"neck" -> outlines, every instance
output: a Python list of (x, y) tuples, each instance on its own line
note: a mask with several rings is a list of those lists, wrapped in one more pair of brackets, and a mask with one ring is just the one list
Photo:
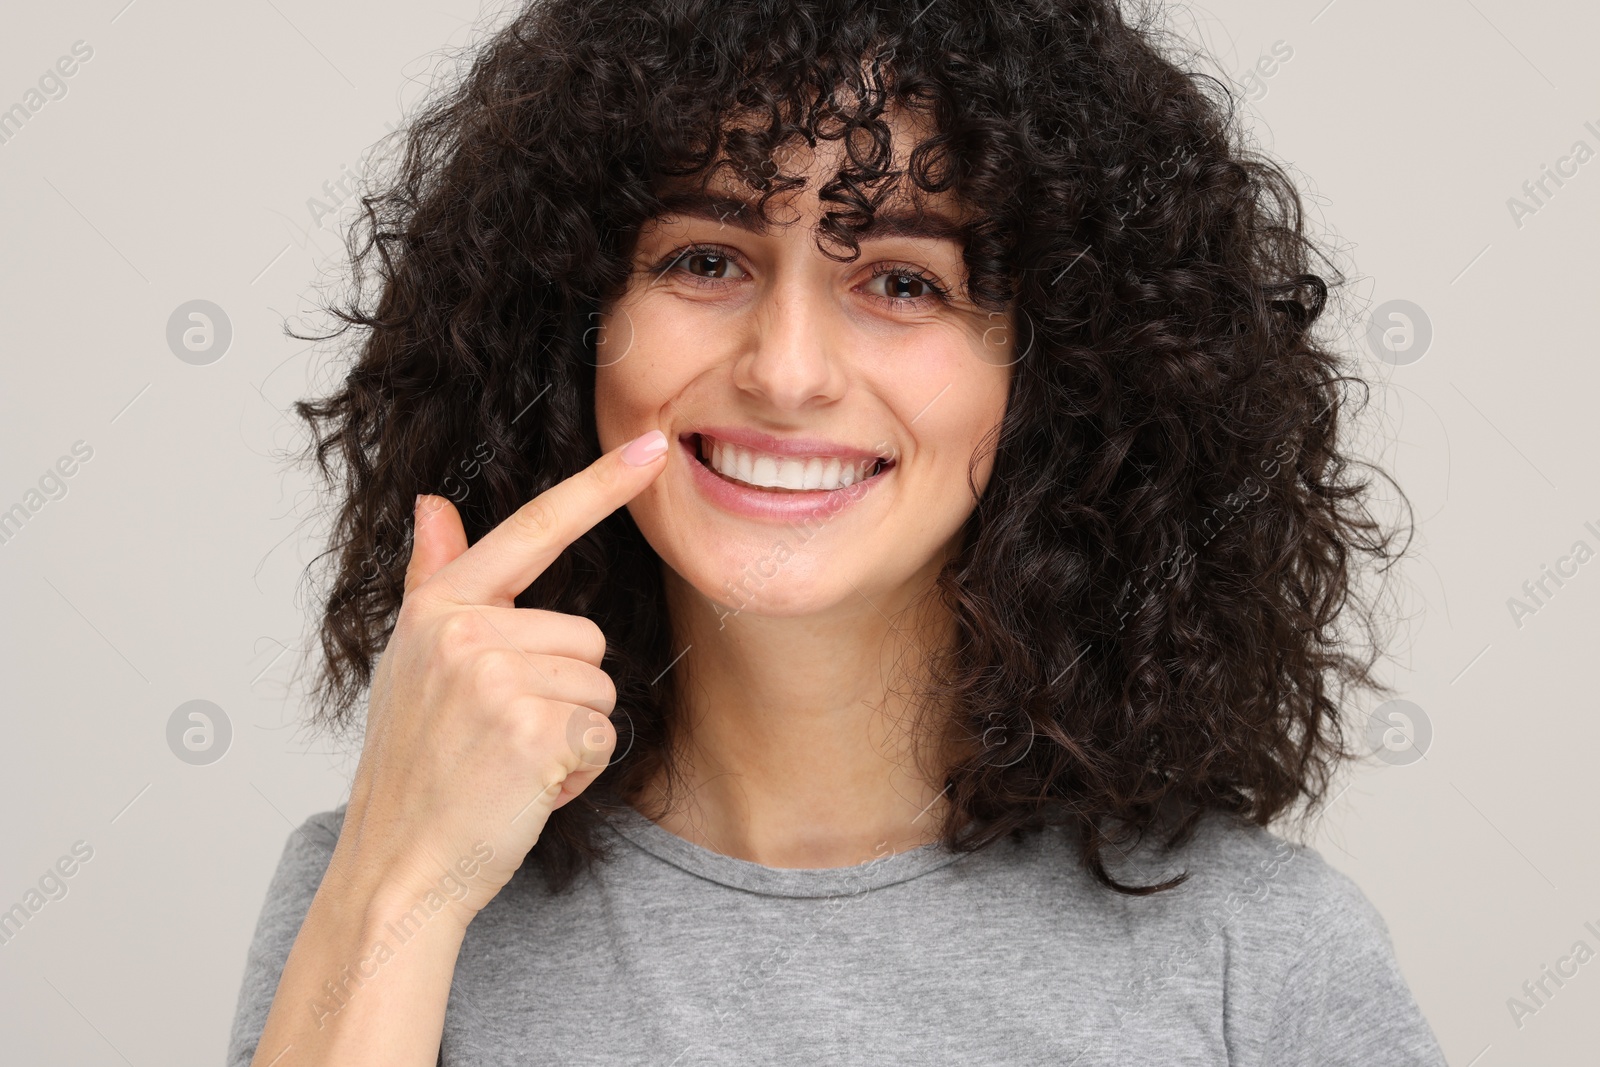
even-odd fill
[(672, 783), (657, 778), (634, 803), (665, 829), (713, 851), (773, 867), (817, 868), (855, 865), (936, 840), (946, 809), (941, 758), (949, 753), (942, 721), (920, 717), (916, 695), (925, 679), (929, 650), (944, 650), (954, 636), (953, 621), (931, 593), (937, 563), (896, 592), (854, 597), (822, 614), (794, 617), (724, 614), (668, 568), (665, 583), (676, 648), (687, 650), (673, 668), (678, 691), (671, 735)]

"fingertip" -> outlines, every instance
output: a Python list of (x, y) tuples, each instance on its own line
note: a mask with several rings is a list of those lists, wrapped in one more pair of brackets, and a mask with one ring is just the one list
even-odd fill
[(637, 467), (646, 466), (658, 459), (667, 452), (668, 444), (667, 438), (661, 430), (652, 430), (628, 443), (622, 450), (622, 460), (629, 465)]
[(438, 522), (439, 514), (448, 508), (453, 511), (453, 506), (447, 498), (432, 494), (418, 494), (415, 499), (411, 552), (406, 571), (406, 588), (408, 592), (465, 551), (467, 546), (465, 534), (458, 517), (453, 521)]
[(417, 525), (421, 525), (444, 508), (448, 502), (446, 498), (431, 494), (418, 494), (415, 502), (414, 521)]

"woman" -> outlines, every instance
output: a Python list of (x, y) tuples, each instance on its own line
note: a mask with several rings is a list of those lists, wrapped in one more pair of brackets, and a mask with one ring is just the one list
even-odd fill
[[(1352, 881), (1264, 828), (1297, 805), (1316, 807), (1346, 749), (1332, 683), (1382, 688), (1334, 639), (1360, 554), (1387, 556), (1340, 450), (1340, 362), (1311, 335), (1327, 297), (1290, 183), (1240, 146), (1223, 95), (1178, 70), (1102, 0), (895, 4), (555, 2), (536, 4), (487, 44), (462, 85), (411, 125), (401, 174), (368, 208), (347, 322), (369, 330), (357, 363), (334, 396), (302, 405), (325, 472), (342, 476), (334, 577), (322, 621), (321, 722), (344, 727), (370, 684), (363, 747), (347, 806), (311, 818), (287, 843), (253, 942), (229, 1055), (232, 1064), (738, 1063), (1443, 1064), (1399, 971), (1381, 918)], [(362, 264), (379, 252), (377, 305), (361, 307)]]

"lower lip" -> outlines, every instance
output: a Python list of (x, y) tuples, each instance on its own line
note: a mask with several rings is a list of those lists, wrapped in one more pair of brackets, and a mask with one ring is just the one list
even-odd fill
[(690, 469), (691, 477), (702, 494), (719, 508), (744, 517), (789, 522), (805, 518), (827, 519), (858, 502), (892, 471), (892, 467), (868, 478), (837, 490), (808, 490), (800, 491), (766, 490), (737, 483), (722, 477), (701, 461), (696, 452), (698, 440), (693, 436), (680, 440), (680, 454)]

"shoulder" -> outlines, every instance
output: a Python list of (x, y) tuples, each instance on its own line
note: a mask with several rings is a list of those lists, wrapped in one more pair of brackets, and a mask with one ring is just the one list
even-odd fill
[(1387, 924), (1360, 886), (1311, 847), (1223, 813), (1206, 814), (1190, 841), (1169, 851), (1157, 843), (1142, 845), (1123, 867), (1122, 880), (1135, 870), (1146, 885), (1186, 870), (1190, 878), (1176, 889), (1129, 900), (1130, 923), (1175, 959), (1167, 973), (1212, 974), (1229, 991), (1225, 1023), (1246, 1062), (1282, 1064), (1354, 1064), (1380, 1062), (1435, 1067), (1445, 1061), (1396, 961)]
[(1177, 888), (1132, 897), (1104, 889), (1097, 897), (1139, 952), (1164, 960), (1167, 973), (1202, 973), (1230, 988), (1251, 987), (1267, 1011), (1283, 983), (1314, 967), (1348, 970), (1352, 960), (1386, 980), (1392, 955), (1386, 923), (1358, 885), (1311, 847), (1224, 813), (1205, 813), (1190, 839), (1170, 849), (1154, 833), (1107, 864), (1110, 874), (1125, 884), (1153, 885), (1181, 874), (1188, 876)]
[(1308, 933), (1327, 925), (1358, 922), (1383, 932), (1383, 921), (1357, 882), (1328, 862), (1314, 846), (1293, 842), (1273, 831), (1222, 814), (1214, 814), (1204, 820), (1197, 837), (1202, 847), (1201, 857), (1221, 874), (1220, 883), (1233, 891), (1225, 901), (1229, 906), (1272, 903), (1263, 916), (1271, 921), (1305, 927)]
[(1310, 938), (1330, 926), (1357, 927), (1388, 936), (1382, 918), (1355, 881), (1328, 862), (1317, 849), (1220, 811), (1203, 814), (1191, 838), (1170, 850), (1154, 834), (1107, 866), (1113, 875), (1125, 882), (1135, 879), (1147, 885), (1185, 872), (1188, 878), (1178, 888), (1135, 900), (1155, 902), (1164, 897), (1187, 911), (1215, 917), (1219, 922), (1295, 940), (1301, 935)]

